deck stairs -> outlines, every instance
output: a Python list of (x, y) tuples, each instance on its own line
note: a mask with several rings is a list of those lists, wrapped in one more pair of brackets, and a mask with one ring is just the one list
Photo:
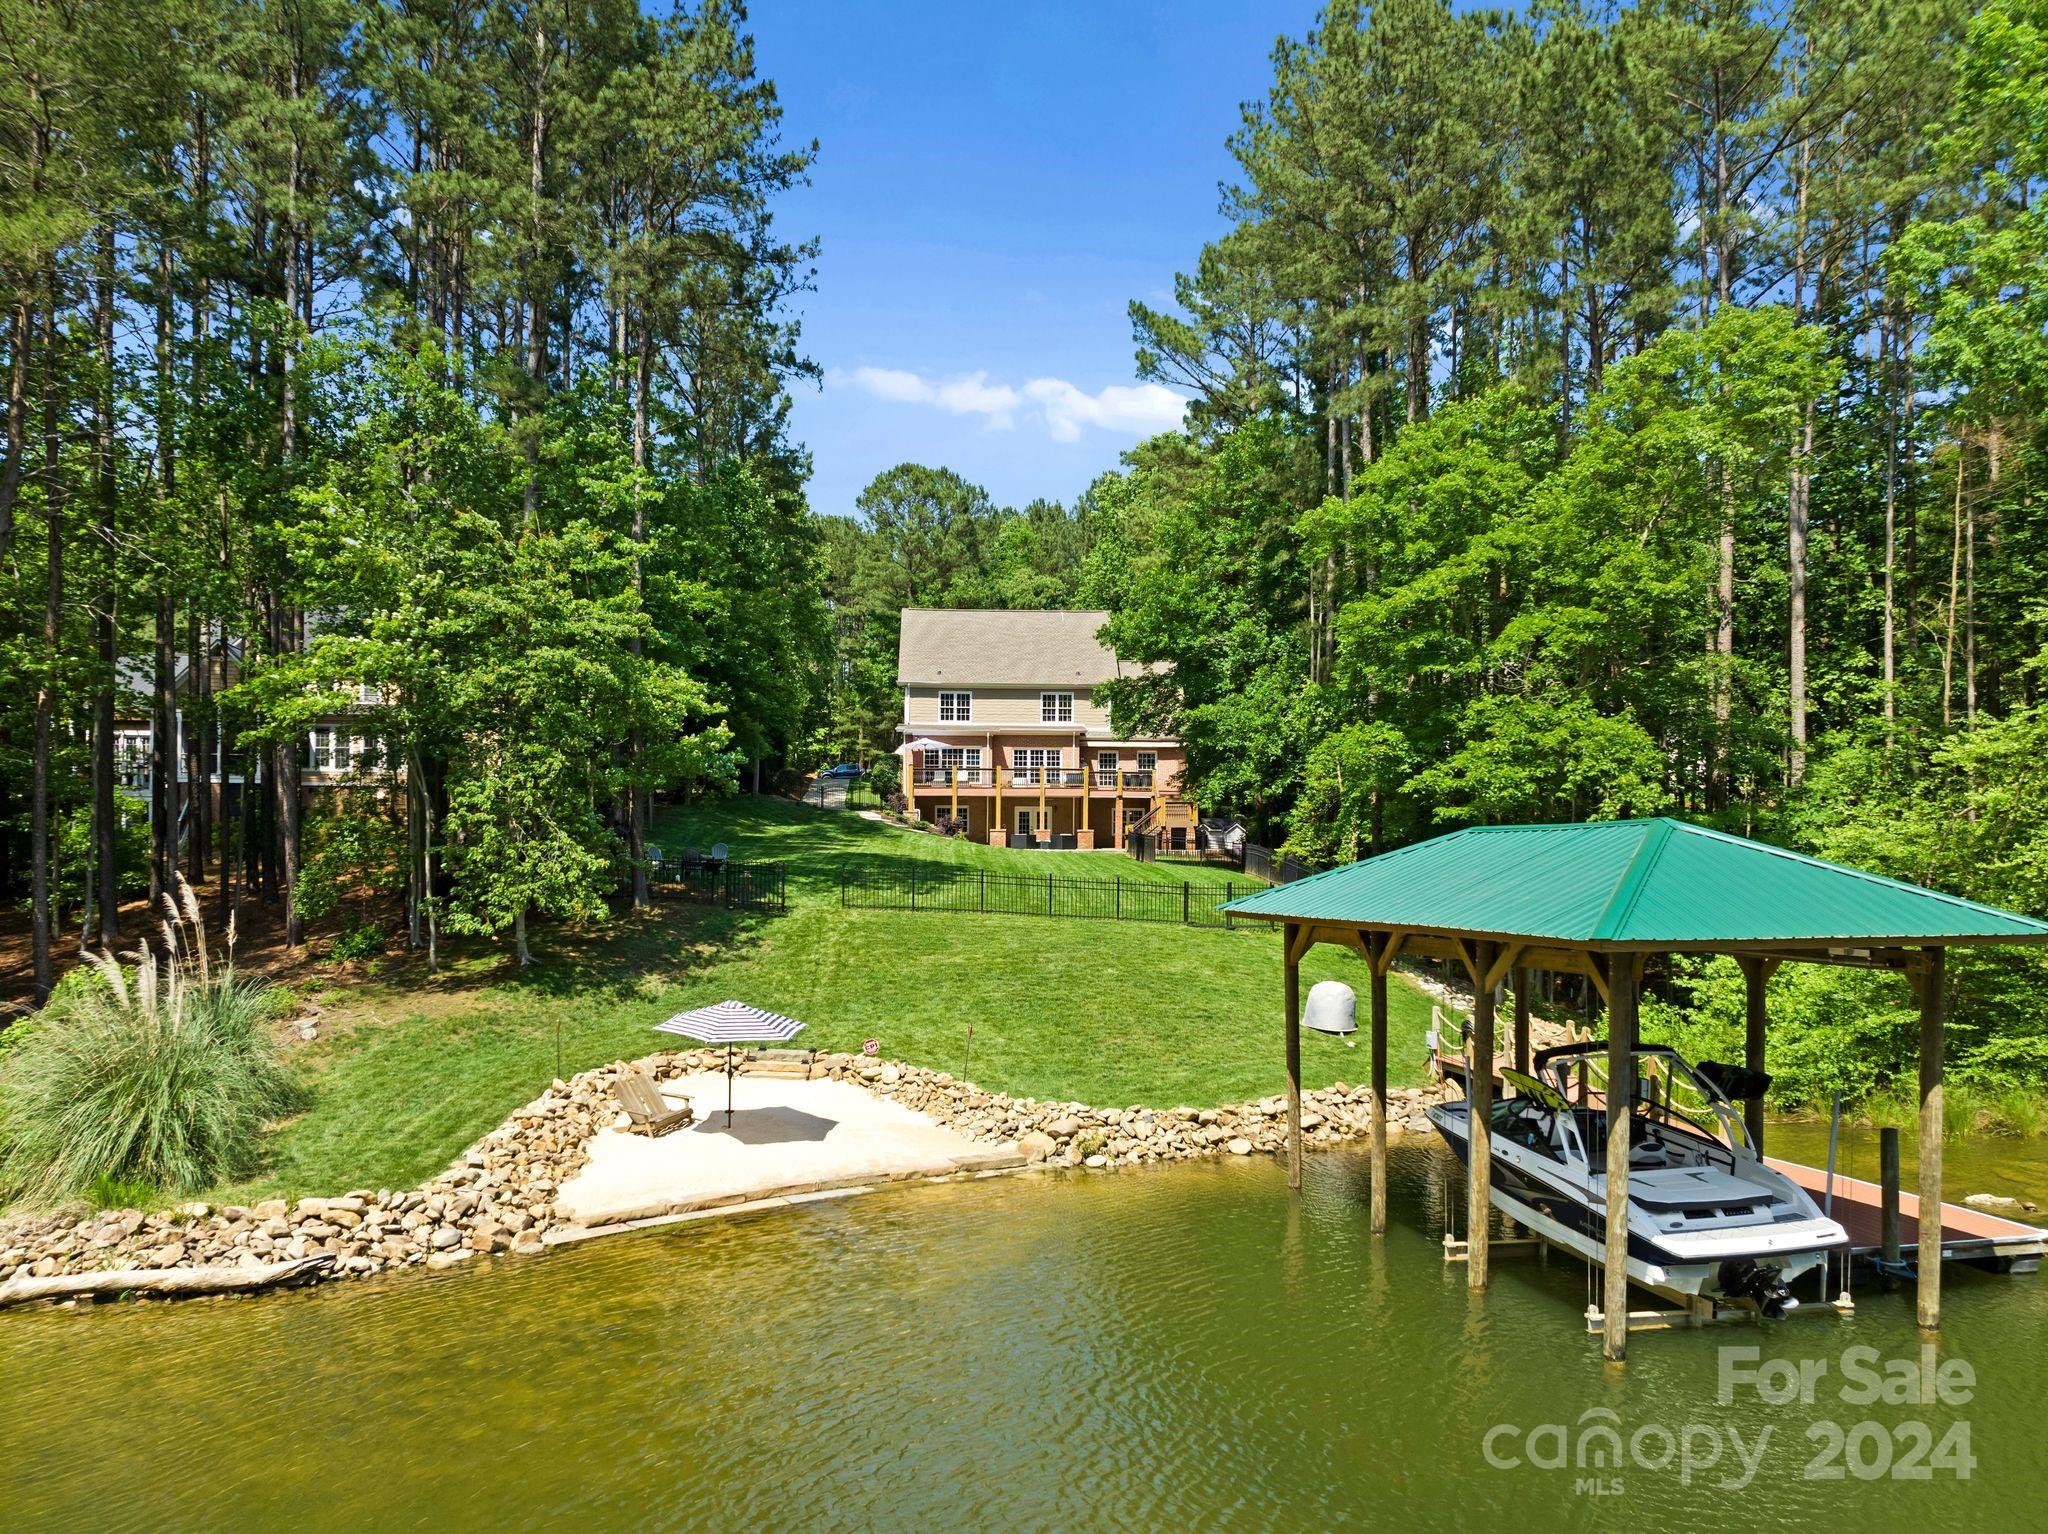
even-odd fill
[(1192, 846), (1200, 818), (1198, 808), (1193, 801), (1179, 796), (1168, 796), (1156, 802), (1143, 818), (1128, 828), (1127, 834), (1141, 834), (1160, 837), (1162, 841), (1170, 841), (1175, 830), (1183, 831), (1188, 844)]

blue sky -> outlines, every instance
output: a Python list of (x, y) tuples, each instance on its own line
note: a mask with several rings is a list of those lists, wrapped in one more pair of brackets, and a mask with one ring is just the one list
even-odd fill
[(1240, 102), (1264, 94), (1273, 39), (1306, 29), (1313, 0), (1266, 4), (1187, 0), (1175, 5), (1051, 0), (1008, 6), (759, 0), (750, 9), (761, 71), (778, 82), (788, 139), (821, 141), (812, 184), (789, 197), (779, 213), (786, 235), (822, 238), (817, 291), (802, 298), (806, 352), (828, 373), (824, 389), (797, 389), (793, 432), (813, 453), (812, 505), (844, 514), (873, 475), (906, 459), (954, 468), (1010, 506), (1041, 496), (1069, 501), (1137, 439), (1173, 423), (1174, 403), (1136, 380), (1125, 305), (1133, 298), (1165, 302), (1173, 279), (1222, 228), (1216, 185), (1232, 172), (1224, 141), (1238, 123)]

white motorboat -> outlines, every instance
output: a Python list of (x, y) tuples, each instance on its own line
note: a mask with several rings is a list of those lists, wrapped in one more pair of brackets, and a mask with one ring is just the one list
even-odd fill
[[(1697, 1070), (1668, 1047), (1640, 1046), (1631, 1055), (1628, 1264), (1630, 1281), (1672, 1298), (1746, 1304), (1775, 1319), (1797, 1306), (1790, 1284), (1848, 1246), (1844, 1227), (1823, 1215), (1808, 1193), (1763, 1161), (1749, 1143), (1741, 1118), (1717, 1084), (1735, 1069), (1708, 1063)], [(1548, 1050), (1535, 1057), (1533, 1076), (1510, 1070), (1500, 1073), (1511, 1093), (1492, 1103), (1490, 1114), (1493, 1205), (1540, 1237), (1601, 1265), (1606, 1256), (1607, 1045), (1587, 1042)], [(1428, 1116), (1461, 1160), (1469, 1160), (1470, 1102), (1462, 1099), (1432, 1107)]]

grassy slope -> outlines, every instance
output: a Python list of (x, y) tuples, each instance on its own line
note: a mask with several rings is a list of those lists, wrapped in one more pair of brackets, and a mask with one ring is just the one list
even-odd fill
[[(542, 963), (520, 976), (497, 949), (463, 949), (434, 980), (407, 969), (320, 996), (336, 1036), (313, 1047), (320, 1083), (314, 1106), (275, 1135), (269, 1172), (237, 1194), (407, 1185), (429, 1174), (552, 1077), (557, 1021), (567, 1070), (645, 1053), (658, 1043), (649, 1026), (680, 1007), (734, 996), (806, 1019), (805, 1043), (845, 1049), (877, 1036), (885, 1053), (959, 1072), (972, 1023), (971, 1077), (990, 1088), (1104, 1104), (1203, 1105), (1261, 1095), (1282, 1088), (1278, 934), (1037, 918), (841, 910), (833, 897), (839, 867), (849, 859), (945, 859), (1072, 873), (1077, 862), (1124, 878), (1216, 879), (1209, 871), (1134, 865), (1117, 854), (1028, 853), (974, 846), (776, 801), (733, 800), (671, 812), (660, 829), (665, 847), (728, 841), (736, 858), (780, 857), (791, 864), (791, 913), (770, 918), (667, 904), (648, 919), (625, 918), (601, 934), (542, 933)], [(1392, 1073), (1396, 1084), (1417, 1080), (1429, 1002), (1412, 986), (1393, 986)], [(1309, 1086), (1365, 1076), (1366, 1052), (1310, 1033), (1304, 1039), (1304, 1075)], [(1306, 962), (1307, 980), (1339, 976), (1364, 991), (1360, 962), (1323, 947)]]
[(1123, 853), (1111, 851), (1054, 853), (991, 847), (983, 843), (910, 831), (852, 813), (823, 811), (786, 800), (745, 798), (711, 801), (665, 812), (654, 839), (674, 857), (687, 847), (704, 848), (723, 840), (735, 859), (783, 861), (790, 868), (793, 896), (799, 885), (809, 893), (835, 890), (842, 868), (904, 869), (911, 865), (947, 864), (1007, 874), (1055, 874), (1063, 878), (1206, 885), (1220, 886), (1233, 881), (1244, 891), (1255, 886), (1241, 874), (1192, 862), (1137, 863)]

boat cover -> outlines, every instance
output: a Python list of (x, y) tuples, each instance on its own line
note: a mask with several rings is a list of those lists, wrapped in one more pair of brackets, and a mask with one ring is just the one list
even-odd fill
[[(1771, 1201), (1773, 1193), (1716, 1168), (1692, 1167), (1631, 1171), (1627, 1189), (1632, 1202), (1659, 1207), (1748, 1207)], [(1592, 1180), (1604, 1187), (1604, 1174)]]

